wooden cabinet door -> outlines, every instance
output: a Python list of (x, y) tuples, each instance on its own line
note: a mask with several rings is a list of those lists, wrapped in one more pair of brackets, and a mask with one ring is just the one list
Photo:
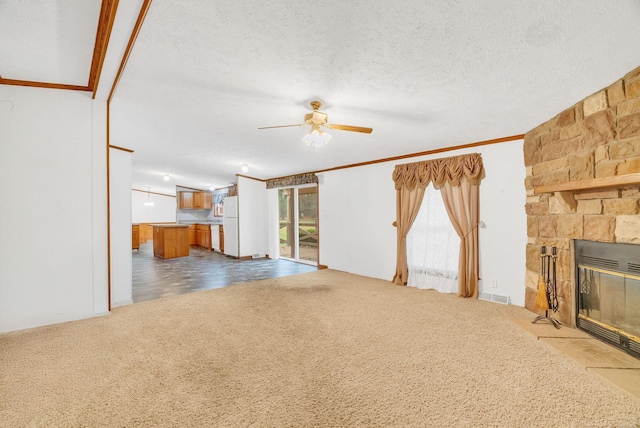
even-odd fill
[(196, 234), (195, 225), (190, 225), (189, 228), (189, 245), (195, 245), (196, 243)]
[(179, 205), (181, 209), (193, 209), (194, 207), (194, 203), (193, 192), (179, 192), (180, 194), (180, 203)]
[(224, 253), (224, 229), (222, 225), (220, 225), (219, 230), (220, 248), (220, 252)]
[(140, 240), (139, 225), (133, 225), (132, 228), (132, 249), (139, 249), (140, 244)]
[(208, 249), (206, 250), (210, 250), (211, 248), (211, 231), (209, 226), (203, 231), (204, 239), (204, 247)]
[(204, 196), (203, 192), (193, 192), (193, 208), (196, 209), (202, 209), (204, 206)]
[(212, 209), (213, 205), (212, 204), (212, 193), (210, 192), (204, 192), (203, 208), (206, 209)]
[(139, 225), (139, 241), (142, 245), (142, 243), (146, 243), (147, 241), (152, 239), (153, 235), (153, 228), (148, 224), (142, 223), (140, 224)]

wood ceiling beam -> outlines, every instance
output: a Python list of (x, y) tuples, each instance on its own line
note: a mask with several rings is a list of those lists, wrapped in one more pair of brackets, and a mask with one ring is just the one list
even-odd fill
[(89, 77), (88, 86), (93, 92), (93, 98), (95, 98), (110, 39), (117, 10), (119, 0), (103, 0), (98, 25)]
[(92, 90), (89, 86), (74, 85), (54, 83), (42, 82), (31, 81), (12, 79), (7, 79), (0, 77), (0, 84), (17, 86), (36, 87), (52, 89), (76, 90), (81, 91), (90, 91)]

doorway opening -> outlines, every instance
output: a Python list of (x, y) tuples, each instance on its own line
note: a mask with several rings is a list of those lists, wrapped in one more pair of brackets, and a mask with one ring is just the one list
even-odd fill
[(317, 185), (283, 188), (278, 190), (279, 215), (279, 257), (307, 264), (318, 265), (318, 245), (319, 237)]

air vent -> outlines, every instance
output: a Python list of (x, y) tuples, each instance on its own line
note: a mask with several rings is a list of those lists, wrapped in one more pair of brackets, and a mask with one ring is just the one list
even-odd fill
[(640, 264), (632, 263), (628, 263), (628, 272), (635, 274), (640, 274)]
[(583, 255), (579, 256), (579, 263), (587, 266), (603, 268), (613, 270), (619, 270), (619, 262), (615, 260), (612, 260), (595, 257)]
[(606, 340), (615, 345), (619, 345), (620, 341), (620, 337), (618, 333), (614, 331), (605, 328), (596, 323), (595, 323), (583, 318), (578, 318), (578, 327), (590, 332), (601, 338)]
[(490, 301), (503, 304), (509, 304), (509, 297), (507, 296), (503, 296), (494, 294), (486, 293), (479, 293), (478, 298), (480, 300)]

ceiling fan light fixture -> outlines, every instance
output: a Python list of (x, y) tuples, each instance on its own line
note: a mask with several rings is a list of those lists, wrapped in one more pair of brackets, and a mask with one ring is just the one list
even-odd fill
[(329, 133), (317, 129), (313, 129), (313, 130), (302, 138), (302, 141), (306, 144), (317, 149), (327, 144), (331, 141), (332, 137)]

